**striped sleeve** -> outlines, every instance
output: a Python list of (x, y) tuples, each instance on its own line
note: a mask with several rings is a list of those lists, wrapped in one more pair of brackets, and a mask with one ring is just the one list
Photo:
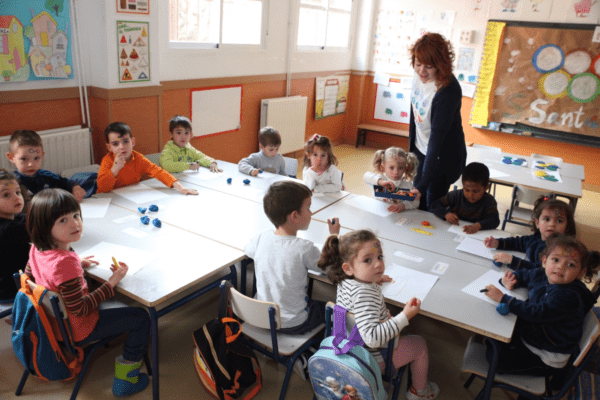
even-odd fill
[(81, 280), (81, 278), (75, 278), (61, 283), (58, 287), (68, 312), (76, 316), (80, 317), (89, 315), (93, 310), (97, 309), (98, 305), (103, 301), (114, 296), (114, 291), (111, 285), (107, 283), (103, 283), (99, 288), (92, 292), (84, 296)]

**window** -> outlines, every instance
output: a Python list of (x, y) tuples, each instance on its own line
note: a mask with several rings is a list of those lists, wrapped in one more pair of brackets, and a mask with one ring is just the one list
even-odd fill
[(268, 0), (170, 0), (170, 24), (169, 28), (171, 44), (177, 45), (207, 48), (213, 48), (225, 45), (249, 45), (258, 46), (263, 43), (263, 35), (266, 18), (265, 12), (268, 8)]
[(298, 30), (298, 38), (297, 43), (298, 47), (311, 48), (319, 48), (323, 49), (329, 47), (347, 48), (349, 44), (350, 28), (352, 9), (352, 0), (300, 0), (300, 4)]

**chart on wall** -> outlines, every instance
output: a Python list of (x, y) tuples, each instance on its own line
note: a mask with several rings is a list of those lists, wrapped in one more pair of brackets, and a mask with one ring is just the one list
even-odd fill
[(149, 26), (149, 22), (129, 21), (117, 21), (118, 60), (119, 82), (122, 83), (150, 81)]
[(319, 119), (340, 114), (345, 113), (347, 104), (349, 85), (349, 75), (321, 77), (316, 77), (315, 92), (315, 119)]
[(117, 12), (124, 13), (147, 14), (149, 14), (149, 4), (150, 0), (116, 0)]
[(21, 0), (17, 1), (0, 1), (0, 73), (2, 77), (1, 82), (18, 82), (53, 79), (73, 79), (73, 64), (71, 51), (72, 43), (72, 33), (70, 23), (70, 9), (68, 0)]
[(411, 102), (410, 98), (412, 83), (412, 77), (408, 78), (404, 78), (390, 79), (389, 85), (378, 84), (377, 87), (373, 119), (379, 120), (409, 124)]

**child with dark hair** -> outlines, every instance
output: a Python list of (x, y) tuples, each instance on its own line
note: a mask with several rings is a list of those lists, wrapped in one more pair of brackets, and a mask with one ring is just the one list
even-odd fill
[(495, 229), (500, 223), (499, 214), (496, 201), (492, 195), (486, 192), (489, 188), (489, 169), (482, 163), (474, 162), (467, 165), (462, 174), (462, 180), (463, 188), (452, 191), (432, 204), (430, 211), (440, 218), (445, 220), (455, 225), (459, 225), (459, 220), (464, 220), (474, 224), (464, 226), (463, 231), (468, 234), (476, 233), (480, 230), (484, 230)]
[(272, 127), (267, 126), (260, 129), (258, 135), (259, 147), (260, 151), (240, 160), (238, 164), (238, 168), (240, 172), (253, 176), (257, 176), (261, 171), (265, 171), (286, 176), (285, 159), (278, 153), (281, 143), (281, 137), (278, 131)]
[(181, 172), (189, 169), (195, 171), (201, 166), (209, 168), (211, 172), (223, 172), (218, 167), (216, 160), (208, 156), (191, 146), (190, 141), (193, 135), (191, 121), (185, 116), (176, 115), (169, 121), (169, 128), (171, 139), (164, 147), (159, 162), (163, 169), (172, 173)]
[(538, 267), (541, 262), (541, 252), (546, 248), (546, 240), (554, 233), (560, 233), (569, 236), (576, 236), (576, 227), (572, 209), (566, 202), (542, 196), (534, 202), (534, 209), (532, 215), (534, 235), (530, 235), (507, 238), (496, 239), (491, 236), (485, 239), (484, 244), (489, 248), (495, 248), (499, 250), (512, 250), (526, 253), (527, 260), (502, 252), (494, 254), (494, 260), (508, 265), (511, 269), (515, 270), (523, 268), (530, 269)]

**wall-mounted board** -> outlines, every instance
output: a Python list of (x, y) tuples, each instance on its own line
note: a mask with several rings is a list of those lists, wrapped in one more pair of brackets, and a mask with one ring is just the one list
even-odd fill
[(193, 132), (194, 137), (230, 132), (241, 129), (241, 119), (242, 85), (236, 85), (234, 86), (205, 88), (199, 89), (193, 89), (190, 91), (191, 101), (191, 116)]

